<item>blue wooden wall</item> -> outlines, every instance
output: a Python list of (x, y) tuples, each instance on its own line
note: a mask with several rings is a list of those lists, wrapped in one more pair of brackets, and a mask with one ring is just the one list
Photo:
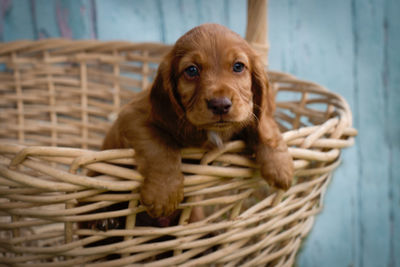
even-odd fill
[[(386, 266), (400, 266), (400, 119), (400, 11), (400, 0), (269, 0), (270, 68), (293, 73), (301, 78), (317, 82), (344, 96), (352, 107), (356, 127), (359, 131), (355, 146), (343, 152), (343, 163), (337, 171), (326, 195), (324, 211), (318, 217), (311, 233), (304, 245), (298, 258), (298, 267), (363, 266), (377, 267)], [(246, 19), (246, 0), (149, 0), (145, 1), (135, 0), (70, 0), (0, 0), (0, 41), (10, 41), (20, 39), (36, 39), (60, 36), (73, 39), (94, 38), (105, 40), (158, 41), (172, 43), (183, 33), (194, 26), (206, 22), (222, 23), (244, 36)]]

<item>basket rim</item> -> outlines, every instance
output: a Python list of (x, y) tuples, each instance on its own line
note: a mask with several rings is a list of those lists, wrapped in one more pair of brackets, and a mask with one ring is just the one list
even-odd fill
[(124, 40), (109, 40), (111, 41), (102, 40), (88, 39), (74, 40), (63, 38), (48, 38), (50, 39), (34, 40), (20, 40), (0, 43), (0, 55), (7, 55), (13, 53), (29, 53), (44, 50), (53, 50), (58, 52), (56, 53), (73, 53), (77, 51), (82, 50), (89, 52), (109, 52), (118, 51), (141, 50), (153, 50), (162, 49), (160, 50), (170, 49), (172, 45), (159, 42), (135, 42)]

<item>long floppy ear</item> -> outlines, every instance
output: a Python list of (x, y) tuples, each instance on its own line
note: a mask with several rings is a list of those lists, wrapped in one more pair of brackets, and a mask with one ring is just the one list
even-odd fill
[(164, 59), (161, 63), (158, 69), (157, 74), (151, 88), (150, 96), (150, 100), (152, 107), (152, 114), (154, 119), (158, 122), (165, 126), (171, 126), (171, 123), (177, 122), (184, 117), (184, 112), (181, 104), (179, 98), (177, 91), (177, 76), (174, 70), (173, 57), (171, 52)]
[(278, 126), (273, 117), (275, 109), (275, 97), (262, 64), (259, 60), (254, 62), (252, 73), (252, 86), (255, 108), (255, 114), (259, 120), (256, 127), (252, 129), (253, 136), (251, 138), (255, 152), (257, 161), (260, 165), (260, 171), (263, 178), (271, 185), (284, 190), (288, 189), (292, 183), (294, 168), (292, 158), (289, 152), (286, 144), (282, 137)]
[(254, 108), (254, 113), (259, 119), (262, 115), (273, 116), (275, 109), (275, 96), (269, 83), (266, 71), (263, 64), (259, 58), (253, 56), (252, 65), (252, 88)]

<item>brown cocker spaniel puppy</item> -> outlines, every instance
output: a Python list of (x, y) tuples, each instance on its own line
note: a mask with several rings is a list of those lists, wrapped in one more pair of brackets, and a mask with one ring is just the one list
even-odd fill
[(168, 216), (173, 213), (183, 198), (183, 175), (181, 171), (181, 148), (191, 146), (203, 146), (210, 143), (219, 146), (226, 141), (239, 138), (244, 140), (250, 148), (254, 150), (263, 177), (269, 184), (285, 190), (290, 187), (293, 175), (293, 162), (286, 145), (273, 118), (274, 108), (274, 97), (269, 86), (265, 70), (262, 63), (248, 43), (237, 34), (223, 26), (215, 24), (205, 24), (191, 30), (181, 37), (161, 63), (151, 89), (138, 93), (129, 104), (124, 107), (104, 140), (103, 149), (122, 148), (134, 148), (139, 172), (144, 176), (144, 183), (141, 189), (141, 203), (146, 206), (149, 214), (154, 217)]

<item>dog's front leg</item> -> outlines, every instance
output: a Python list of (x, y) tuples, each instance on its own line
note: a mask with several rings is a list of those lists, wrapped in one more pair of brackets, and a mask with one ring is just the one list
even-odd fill
[(144, 176), (144, 181), (140, 193), (142, 204), (146, 207), (149, 214), (153, 217), (169, 216), (175, 211), (180, 203), (183, 199), (183, 175), (181, 172), (181, 156), (180, 149), (176, 146), (159, 138), (155, 137), (137, 141), (133, 145), (136, 154), (135, 157), (138, 167), (139, 172)]
[(265, 116), (260, 120), (256, 130), (257, 142), (254, 146), (257, 161), (259, 164), (262, 177), (272, 186), (274, 186), (280, 189), (286, 190), (291, 186), (294, 172), (293, 160), (289, 152), (286, 144), (282, 138), (281, 134), (277, 125), (273, 118)]

